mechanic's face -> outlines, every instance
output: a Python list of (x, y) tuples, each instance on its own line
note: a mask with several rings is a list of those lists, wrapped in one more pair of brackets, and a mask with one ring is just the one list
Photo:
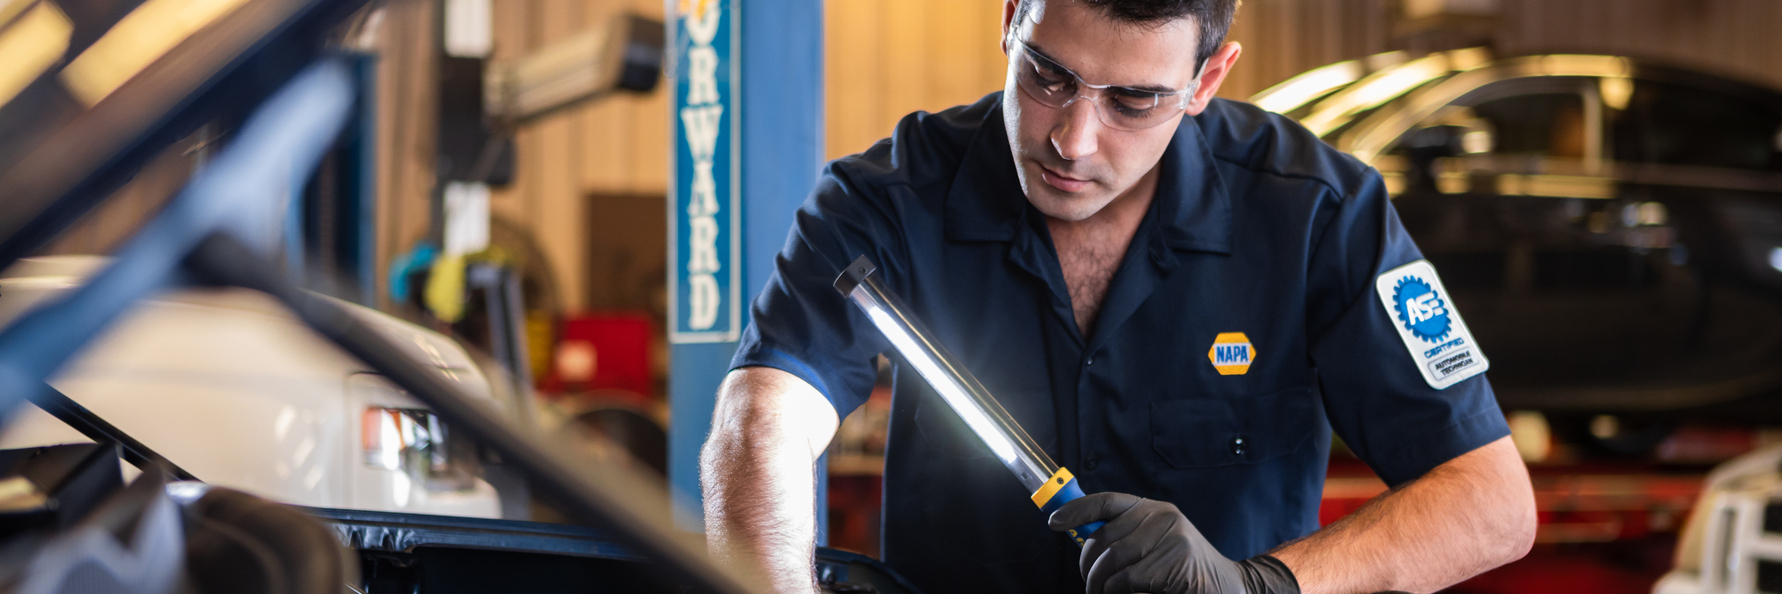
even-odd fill
[[(1083, 98), (1061, 108), (1040, 104), (1017, 83), (1019, 60), (1014, 60), (1006, 80), (1003, 101), (1005, 123), (1022, 187), (1030, 203), (1049, 217), (1074, 222), (1089, 218), (1148, 178), (1181, 122), (1179, 113), (1152, 127), (1138, 130), (1112, 129), (1098, 114), (1097, 101)], [(1194, 19), (1185, 17), (1161, 24), (1135, 24), (1116, 21), (1096, 9), (1073, 0), (1035, 0), (1021, 22), (1012, 22), (1017, 0), (1006, 0), (1004, 14), (1004, 53), (1022, 51), (1006, 40), (1011, 37), (1078, 76), (1087, 84), (1177, 90), (1189, 87), (1194, 81), (1198, 31)], [(1235, 61), (1237, 48), (1233, 43), (1208, 62), (1219, 62), (1216, 76), (1204, 76), (1185, 113), (1196, 114), (1203, 110), (1229, 65), (1222, 57)], [(1140, 189), (1150, 191), (1153, 186), (1148, 183)]]

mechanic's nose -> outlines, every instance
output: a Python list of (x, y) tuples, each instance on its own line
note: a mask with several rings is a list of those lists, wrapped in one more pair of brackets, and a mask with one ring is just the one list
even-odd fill
[(1091, 99), (1083, 98), (1063, 108), (1065, 118), (1063, 122), (1052, 130), (1050, 138), (1055, 149), (1063, 159), (1075, 161), (1093, 154), (1097, 151), (1096, 135), (1099, 131), (1101, 124), (1095, 111), (1096, 107)]

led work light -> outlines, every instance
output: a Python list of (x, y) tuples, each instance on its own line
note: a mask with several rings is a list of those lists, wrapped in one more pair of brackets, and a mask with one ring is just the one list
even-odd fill
[[(873, 262), (861, 255), (835, 280), (834, 287), (862, 309), (898, 352), (962, 419), (1030, 492), (1032, 501), (1048, 515), (1067, 502), (1085, 496), (1076, 479), (1068, 470), (1055, 464), (970, 372), (960, 365), (903, 303), (886, 288)], [(1103, 526), (1104, 522), (1095, 522), (1066, 531), (1078, 545), (1083, 545), (1086, 537)]]

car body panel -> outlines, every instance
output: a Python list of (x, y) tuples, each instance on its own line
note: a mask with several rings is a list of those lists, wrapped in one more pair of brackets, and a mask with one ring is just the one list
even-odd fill
[[(485, 482), (477, 480), (447, 488), (427, 485), (402, 470), (374, 466), (365, 462), (362, 415), (368, 407), (413, 410), (425, 407), (307, 328), (265, 295), (248, 289), (177, 289), (142, 303), (49, 381), (53, 387), (204, 481), (299, 505), (499, 518), (498, 494)], [(104, 259), (74, 258), (27, 259), (0, 278), (0, 321), (10, 320), (37, 303), (76, 287)], [(461, 347), (437, 334), (354, 305), (355, 310), (450, 380), (487, 401), (493, 414), (501, 414), (484, 377)], [(0, 448), (91, 441), (33, 406), (0, 433)]]

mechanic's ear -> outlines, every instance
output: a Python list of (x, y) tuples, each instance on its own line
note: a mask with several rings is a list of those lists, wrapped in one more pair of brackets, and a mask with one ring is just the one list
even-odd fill
[(1213, 55), (1209, 56), (1200, 74), (1200, 83), (1185, 111), (1190, 116), (1198, 115), (1204, 111), (1226, 77), (1230, 73), (1242, 51), (1241, 43), (1233, 41), (1227, 41)]
[(1022, 0), (1005, 0), (1003, 8), (1001, 24), (1001, 36), (999, 42), (1003, 52), (1006, 56), (1009, 50), (1008, 45), (1008, 40), (1012, 32), (1013, 20), (1016, 13)]

